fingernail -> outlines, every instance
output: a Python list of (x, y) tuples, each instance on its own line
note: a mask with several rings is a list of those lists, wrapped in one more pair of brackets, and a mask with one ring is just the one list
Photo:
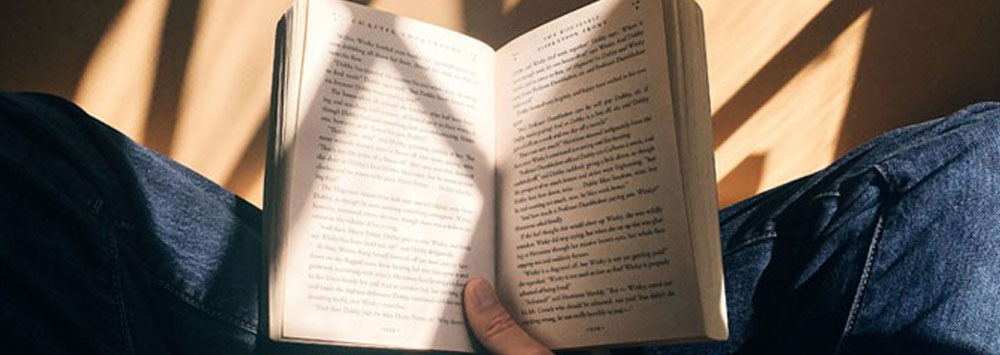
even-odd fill
[(481, 308), (488, 307), (497, 302), (495, 294), (487, 282), (481, 279), (477, 279), (471, 283), (472, 291), (474, 297), (477, 303), (477, 306)]

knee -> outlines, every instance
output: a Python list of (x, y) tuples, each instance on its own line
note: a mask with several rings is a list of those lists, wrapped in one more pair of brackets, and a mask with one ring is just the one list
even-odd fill
[(1000, 116), (1000, 102), (981, 102), (964, 108), (943, 119), (941, 135), (948, 139), (958, 139), (965, 148), (974, 151), (985, 150), (993, 156), (1000, 154)]
[(936, 190), (942, 198), (950, 194), (1000, 191), (1000, 179), (994, 178), (1000, 171), (1000, 103), (986, 102), (969, 106), (950, 115), (918, 126), (916, 132), (895, 142), (895, 152), (885, 157), (876, 164), (895, 191), (905, 191), (919, 186)]
[(939, 232), (967, 236), (974, 235), (979, 237), (975, 243), (986, 243), (1000, 245), (996, 235), (1000, 235), (1000, 202), (1000, 103), (988, 102), (972, 105), (943, 118), (930, 129), (934, 132), (911, 144), (900, 152), (877, 164), (877, 168), (887, 180), (889, 189), (894, 195), (890, 210), (895, 210), (910, 227), (928, 228), (932, 225), (946, 225), (951, 226)]
[(1000, 290), (1000, 265), (996, 258), (1000, 249), (1000, 150), (1000, 104), (987, 103), (970, 106), (929, 126), (935, 132), (919, 142), (914, 142), (900, 153), (878, 164), (894, 193), (880, 209), (881, 218), (876, 232), (879, 236), (870, 268), (870, 281), (864, 289), (865, 297), (856, 323), (855, 334), (879, 334), (900, 338), (915, 336), (907, 329), (922, 329), (921, 341), (940, 341), (944, 339), (933, 334), (947, 334), (955, 329), (964, 329), (962, 336), (975, 348), (992, 345), (977, 342), (1000, 327), (1000, 304), (995, 296)]
[[(994, 194), (1000, 191), (1000, 179), (995, 178), (1000, 172), (1000, 103), (994, 102), (985, 102), (972, 105), (958, 111), (946, 119), (956, 121), (951, 128), (941, 133), (941, 142), (934, 142), (926, 148), (928, 153), (933, 153), (936, 149), (941, 151), (940, 155), (951, 159), (942, 159), (940, 169), (949, 169), (958, 170), (951, 174), (955, 179), (951, 185), (964, 186), (966, 191), (972, 193), (987, 193)], [(981, 184), (990, 185), (977, 187), (990, 189), (977, 192), (969, 189)], [(994, 197), (1000, 199), (1000, 194)]]
[(1000, 117), (1000, 102), (987, 101), (971, 104), (958, 110), (948, 117), (962, 117), (974, 119), (988, 118), (993, 117), (993, 118)]

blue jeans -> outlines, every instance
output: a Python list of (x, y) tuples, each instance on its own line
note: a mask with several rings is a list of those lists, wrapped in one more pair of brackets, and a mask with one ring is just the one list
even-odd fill
[[(824, 170), (753, 197), (720, 212), (731, 338), (728, 342), (620, 349), (621, 353), (744, 353), (1000, 352), (1000, 104), (987, 103), (971, 106), (944, 118), (893, 131), (857, 149)], [(258, 303), (261, 266), (260, 210), (182, 166), (142, 147), (94, 119), (69, 102), (55, 97), (23, 94), (0, 97), (0, 348), (53, 353), (249, 353), (275, 350), (258, 332)], [(360, 349), (334, 349), (344, 353), (358, 353)]]

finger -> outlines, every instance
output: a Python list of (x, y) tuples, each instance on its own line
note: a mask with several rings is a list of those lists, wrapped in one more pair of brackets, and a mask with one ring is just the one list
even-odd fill
[(529, 335), (518, 325), (500, 303), (494, 291), (486, 281), (479, 277), (474, 277), (467, 282), (464, 293), (464, 302), (466, 314), (471, 328), (478, 339), (491, 352), (497, 354), (552, 354), (550, 351)]

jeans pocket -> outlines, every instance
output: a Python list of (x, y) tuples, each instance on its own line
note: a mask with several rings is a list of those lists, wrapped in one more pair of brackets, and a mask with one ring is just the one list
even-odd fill
[(770, 259), (757, 287), (753, 300), (754, 320), (752, 341), (747, 349), (769, 352), (834, 352), (849, 326), (849, 318), (863, 292), (874, 249), (877, 244), (881, 204), (887, 197), (886, 180), (877, 168), (872, 167), (856, 174), (841, 177), (821, 185), (823, 188), (803, 194), (773, 221), (775, 236)]

